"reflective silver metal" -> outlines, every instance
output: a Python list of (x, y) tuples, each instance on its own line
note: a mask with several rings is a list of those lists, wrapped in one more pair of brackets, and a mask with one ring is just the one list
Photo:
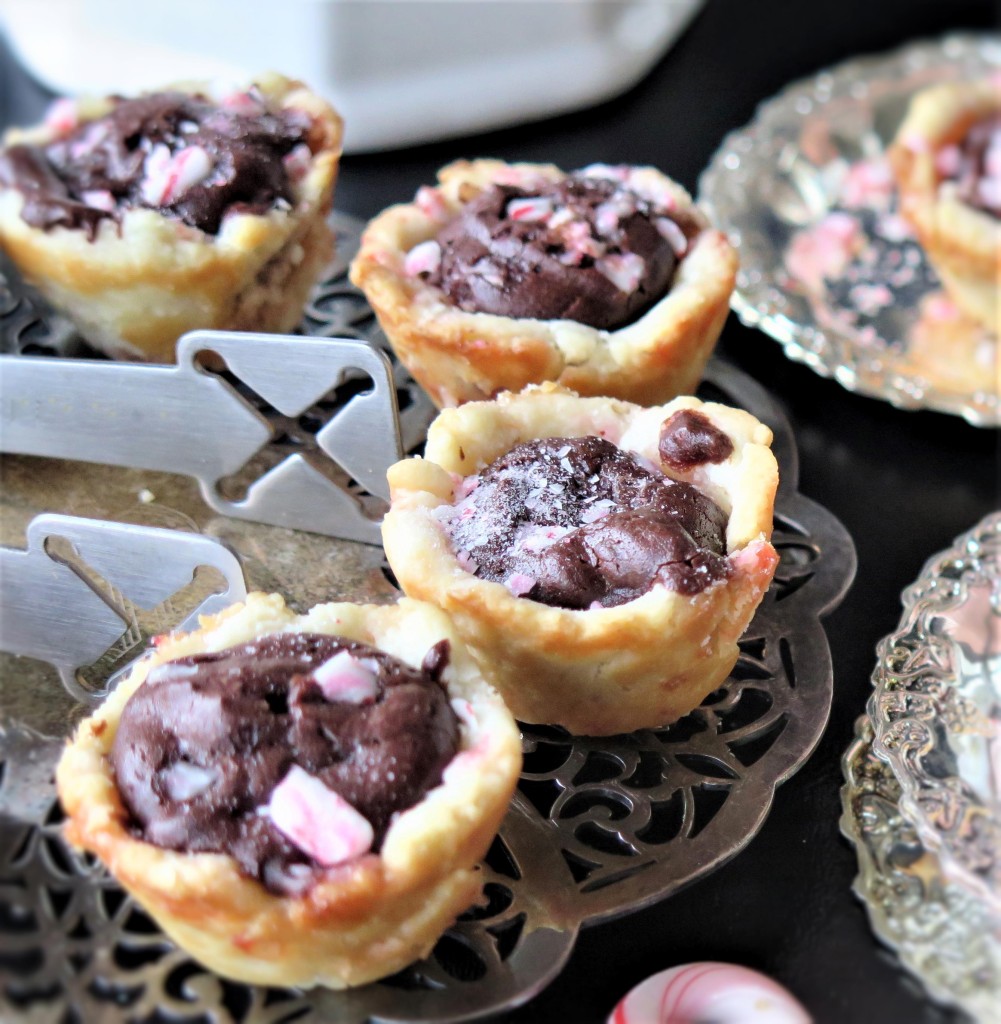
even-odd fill
[[(976, 426), (1001, 425), (998, 338), (970, 329), (959, 335), (920, 316), (921, 301), (937, 290), (937, 281), (915, 241), (888, 242), (878, 231), (875, 217), (860, 216), (860, 228), (871, 257), (891, 265), (912, 264), (914, 271), (907, 284), (897, 283), (892, 272), (878, 277), (877, 286), (888, 288), (891, 299), (876, 314), (860, 316), (847, 302), (844, 288), (809, 289), (790, 276), (788, 253), (796, 234), (816, 226), (839, 205), (839, 190), (852, 163), (880, 159), (896, 131), (913, 93), (937, 82), (996, 74), (1001, 66), (1001, 40), (996, 36), (954, 35), (944, 39), (914, 44), (887, 55), (854, 59), (786, 88), (759, 108), (749, 125), (728, 135), (701, 177), (698, 194), (715, 221), (739, 249), (741, 264), (731, 305), (746, 325), (757, 326), (780, 343), (789, 357), (853, 390), (905, 408), (928, 408), (961, 416)], [(982, 373), (956, 376), (954, 353), (961, 343)]]
[[(361, 341), (198, 330), (179, 339), (176, 366), (0, 355), (0, 450), (186, 474), (199, 480), (205, 502), (225, 515), (379, 544), (379, 525), (350, 490), (345, 473), (364, 491), (388, 499), (386, 468), (402, 456), (394, 382), (387, 357)], [(274, 439), (300, 447), (246, 484), (243, 500), (230, 500), (220, 489), (220, 480), (235, 476)], [(343, 381), (348, 370), (361, 370), (371, 378), (372, 388), (353, 396), (323, 424), (318, 404)], [(202, 368), (196, 358), (207, 351), (220, 356), (236, 382), (276, 412), (281, 421), (270, 421), (221, 376)]]
[[(78, 670), (94, 664), (117, 643), (125, 650), (142, 649), (149, 636), (139, 622), (143, 614), (164, 605), (162, 628), (197, 629), (198, 616), (213, 614), (246, 597), (247, 592), (239, 560), (225, 545), (214, 539), (185, 532), (51, 514), (38, 516), (28, 525), (26, 550), (0, 547), (0, 650), (53, 664), (70, 694), (80, 701), (97, 705), (107, 693), (106, 687), (90, 689), (78, 682)], [(193, 610), (178, 622), (172, 599), (192, 582), (199, 567), (212, 567), (222, 576), (222, 587), (199, 600)], [(56, 537), (68, 543), (77, 562), (53, 549)]]
[[(172, 946), (98, 865), (67, 850), (59, 836), (59, 815), (48, 775), (37, 762), (52, 764), (75, 713), (29, 704), (23, 694), (45, 690), (45, 680), (4, 688), (12, 666), (0, 659), (0, 811), (8, 814), (0, 833), (0, 889), (9, 909), (0, 915), (0, 995), (15, 1013), (76, 1011), (78, 1019), (119, 1024), (160, 1012), (160, 1019), (265, 1024), (283, 1022), (458, 1021), (497, 1013), (526, 1001), (550, 982), (571, 955), (578, 929), (661, 899), (737, 854), (761, 827), (777, 786), (807, 759), (826, 723), (832, 696), (831, 656), (819, 618), (838, 603), (854, 576), (855, 556), (850, 539), (835, 518), (797, 492), (796, 449), (791, 429), (775, 402), (747, 376), (714, 360), (700, 391), (702, 397), (745, 407), (773, 428), (782, 481), (776, 507), (774, 541), (782, 557), (775, 581), (741, 643), (741, 656), (731, 678), (696, 711), (671, 727), (598, 740), (575, 738), (558, 729), (524, 728), (525, 767), (519, 792), (486, 862), (482, 897), (440, 941), (431, 957), (393, 978), (352, 992), (280, 992), (221, 982)], [(331, 598), (386, 602), (397, 597), (380, 551), (367, 545), (212, 515), (181, 477), (7, 456), (9, 522), (14, 525), (41, 501), (102, 505), (104, 514), (201, 530), (224, 539), (239, 553), (250, 588), (283, 592), (298, 609)], [(380, 338), (371, 313), (352, 286), (336, 275), (315, 292), (302, 329)], [(405, 448), (420, 444), (429, 409), (417, 387), (399, 375)], [(140, 490), (154, 498), (135, 503)]]
[(928, 560), (917, 582), (903, 592), (903, 613), (898, 629), (879, 644), (868, 711), (875, 733), (873, 751), (889, 764), (901, 789), (900, 809), (915, 827), (923, 845), (937, 856), (944, 874), (988, 903), (1001, 931), (1001, 512), (991, 515), (955, 541), (953, 547)]
[(987, 904), (967, 886), (957, 883), (944, 871), (936, 853), (924, 847), (916, 829), (900, 806), (900, 787), (889, 765), (872, 751), (873, 729), (868, 716), (859, 718), (855, 739), (844, 754), (841, 831), (855, 846), (860, 869), (852, 888), (865, 905), (875, 935), (896, 953), (904, 967), (916, 977), (935, 1001), (962, 1009), (980, 1024), (996, 1024), (1001, 1003), (1001, 919), (990, 913)]

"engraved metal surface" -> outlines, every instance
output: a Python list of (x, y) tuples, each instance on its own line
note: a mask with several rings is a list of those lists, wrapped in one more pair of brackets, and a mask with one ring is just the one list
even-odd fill
[[(37, 516), (27, 527), (27, 549), (0, 548), (0, 651), (42, 660), (54, 666), (69, 694), (81, 702), (96, 705), (108, 694), (106, 686), (88, 687), (80, 681), (80, 669), (92, 665), (118, 645), (111, 659), (117, 662), (146, 647), (151, 634), (143, 625), (153, 611), (153, 622), (166, 622), (182, 631), (197, 628), (199, 615), (211, 615), (246, 597), (246, 587), (238, 558), (218, 540), (185, 532), (50, 514)], [(194, 585), (198, 569), (213, 568), (221, 577), (221, 585), (204, 594), (205, 586), (197, 588), (191, 612), (180, 613), (179, 593)], [(59, 552), (57, 539), (70, 545), (67, 554)], [(103, 674), (114, 677), (113, 669)]]
[[(973, 324), (929, 315), (930, 300), (939, 295), (937, 279), (895, 211), (891, 194), (882, 209), (845, 205), (846, 178), (865, 163), (888, 175), (883, 157), (912, 96), (919, 89), (943, 81), (986, 76), (1001, 69), (1001, 39), (995, 36), (958, 35), (912, 45), (887, 55), (854, 59), (790, 86), (762, 105), (749, 125), (728, 135), (700, 179), (700, 199), (739, 249), (741, 263), (732, 305), (745, 324), (757, 326), (780, 343), (789, 357), (853, 390), (905, 408), (927, 408), (961, 416), (975, 426), (995, 426), (1001, 423), (998, 340)], [(831, 214), (857, 221), (859, 252), (813, 287), (790, 273), (792, 247), (805, 233), (829, 223)]]
[(841, 831), (855, 847), (860, 869), (852, 888), (866, 907), (872, 928), (880, 940), (895, 951), (904, 967), (919, 979), (933, 1000), (960, 1008), (981, 1024), (996, 1024), (1001, 997), (1001, 917), (991, 914), (987, 904), (967, 886), (955, 883), (944, 871), (935, 853), (924, 847), (914, 825), (900, 807), (900, 787), (889, 765), (872, 751), (873, 728), (868, 716), (859, 718), (855, 739), (844, 755)]
[[(738, 668), (701, 708), (670, 728), (599, 740), (576, 739), (556, 729), (525, 728), (526, 766), (518, 795), (486, 863), (482, 898), (439, 943), (432, 957), (397, 976), (349, 993), (265, 991), (217, 980), (168, 943), (97, 865), (68, 852), (61, 843), (51, 781), (38, 762), (55, 757), (76, 711), (23, 704), (22, 694), (46, 687), (40, 676), (28, 687), (6, 685), (3, 678), (30, 668), (0, 660), (0, 809), (8, 814), (0, 834), (0, 996), (18, 1013), (119, 1024), (132, 1020), (285, 1022), (441, 1021), (476, 1018), (525, 1002), (549, 982), (570, 956), (578, 929), (663, 898), (741, 851), (766, 817), (776, 786), (808, 758), (826, 723), (833, 691), (829, 650), (819, 619), (841, 599), (855, 572), (855, 553), (846, 532), (827, 512), (797, 493), (796, 444), (781, 410), (756, 383), (730, 367), (713, 361), (699, 394), (745, 407), (772, 427), (782, 480), (777, 501), (774, 541), (781, 555), (776, 579), (742, 642)], [(0, 519), (0, 531), (16, 532), (39, 504), (53, 501), (113, 518), (195, 529), (225, 540), (240, 554), (250, 588), (281, 591), (297, 609), (332, 598), (385, 602), (396, 597), (380, 552), (370, 546), (214, 515), (184, 477), (21, 457), (4, 459), (9, 515)], [(319, 286), (307, 314), (304, 330), (377, 337), (372, 316), (352, 286), (338, 279)], [(421, 443), (428, 407), (401, 375), (397, 382), (414, 397), (401, 403), (406, 448)], [(139, 491), (154, 497), (136, 504)]]
[(902, 792), (900, 808), (914, 825), (924, 846), (937, 855), (945, 875), (985, 900), (1001, 922), (1001, 513), (994, 513), (956, 540), (951, 548), (928, 560), (918, 580), (902, 596), (904, 610), (898, 629), (879, 644), (868, 711), (875, 731), (873, 750), (891, 766)]

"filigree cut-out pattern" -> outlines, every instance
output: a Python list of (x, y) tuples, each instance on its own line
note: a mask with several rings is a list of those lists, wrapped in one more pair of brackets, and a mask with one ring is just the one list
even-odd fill
[[(220, 981), (173, 947), (94, 861), (70, 854), (60, 839), (50, 772), (61, 745), (0, 725), (0, 814), (12, 823), (0, 832), (0, 998), (20, 1009), (43, 1011), (58, 1020), (123, 1022), (143, 1019), (281, 1024), (293, 1021), (410, 1022), (477, 1016), (522, 1003), (551, 981), (569, 958), (580, 926), (627, 912), (665, 897), (738, 853), (763, 822), (776, 787), (806, 759), (823, 730), (830, 707), (832, 680), (829, 650), (818, 618), (842, 597), (854, 571), (854, 553), (844, 530), (828, 513), (795, 493), (795, 445), (782, 413), (760, 388), (734, 369), (712, 362), (701, 394), (746, 407), (775, 430), (783, 480), (773, 535), (782, 557), (775, 581), (740, 645), (741, 655), (731, 677), (696, 710), (670, 727), (597, 740), (571, 737), (560, 729), (532, 726), (524, 729), (526, 762), (519, 793), (483, 868), (483, 893), (425, 962), (348, 995), (329, 992), (280, 992)], [(302, 327), (307, 333), (364, 338), (385, 345), (369, 310), (343, 276), (360, 225), (336, 217), (341, 239), (339, 262), (314, 294)], [(426, 398), (397, 366), (405, 449), (418, 449), (433, 411)], [(29, 751), (36, 751), (46, 770), (26, 773)], [(0, 332), (19, 315), (0, 311)]]

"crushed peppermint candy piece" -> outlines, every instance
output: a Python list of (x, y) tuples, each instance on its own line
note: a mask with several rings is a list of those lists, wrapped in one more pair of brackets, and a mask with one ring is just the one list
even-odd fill
[(78, 127), (79, 123), (78, 107), (75, 101), (66, 97), (55, 100), (48, 108), (44, 117), (44, 123), (49, 128), (59, 137), (67, 135)]
[(634, 253), (610, 253), (597, 260), (595, 264), (596, 269), (612, 282), (620, 290), (628, 295), (637, 289), (645, 271), (645, 262), (643, 258)]
[(312, 161), (312, 152), (307, 144), (300, 143), (284, 156), (282, 161), (289, 178), (293, 181), (301, 181), (309, 171)]
[(265, 812), (273, 825), (298, 848), (325, 867), (332, 867), (354, 859), (370, 851), (374, 841), (374, 831), (368, 820), (338, 794), (298, 765), (294, 765), (273, 791)]
[(86, 205), (92, 208), (108, 212), (113, 211), (116, 207), (116, 202), (112, 193), (108, 190), (87, 190), (82, 193), (81, 197)]
[(413, 277), (423, 274), (431, 274), (437, 270), (441, 262), (441, 249), (439, 243), (434, 240), (428, 240), (418, 244), (407, 253), (404, 262), (404, 271), (407, 276)]
[(191, 146), (172, 154), (167, 146), (162, 143), (157, 143), (146, 158), (141, 192), (143, 200), (151, 206), (165, 206), (175, 201), (191, 187), (207, 178), (213, 167), (212, 158), (202, 146)]
[(620, 182), (624, 182), (629, 178), (630, 168), (624, 165), (611, 165), (600, 163), (594, 163), (583, 168), (579, 173), (583, 177), (587, 177), (610, 180)]
[(581, 521), (584, 523), (592, 523), (608, 515), (614, 507), (615, 503), (610, 499), (599, 499), (587, 508), (581, 515)]
[(220, 101), (221, 106), (237, 114), (250, 117), (256, 117), (265, 112), (265, 106), (259, 94), (253, 91), (239, 91), (226, 96)]
[(424, 215), (435, 220), (443, 220), (448, 218), (449, 210), (439, 190), (430, 186), (421, 186), (415, 196), (415, 204)]
[(360, 704), (373, 702), (378, 694), (377, 676), (347, 651), (341, 651), (314, 669), (312, 676), (327, 701)]
[(478, 568), (478, 564), (473, 560), (468, 551), (463, 550), (458, 552), (456, 556), (457, 561), (461, 568), (470, 573), (475, 574)]
[(553, 210), (552, 200), (546, 197), (526, 197), (512, 199), (507, 203), (506, 214), (512, 220), (530, 222), (546, 222)]
[(935, 167), (937, 172), (944, 177), (954, 177), (959, 173), (961, 166), (961, 154), (958, 145), (952, 145), (941, 148), (935, 155)]
[(523, 573), (514, 572), (505, 581), (505, 586), (514, 596), (519, 597), (529, 593), (538, 581), (533, 577)]
[(680, 259), (688, 251), (688, 240), (679, 225), (672, 219), (668, 217), (657, 217), (653, 222), (657, 231), (671, 246), (676, 256)]
[(184, 761), (177, 761), (163, 772), (160, 778), (168, 799), (179, 802), (186, 802), (204, 793), (218, 781), (218, 774), (215, 769), (204, 767)]

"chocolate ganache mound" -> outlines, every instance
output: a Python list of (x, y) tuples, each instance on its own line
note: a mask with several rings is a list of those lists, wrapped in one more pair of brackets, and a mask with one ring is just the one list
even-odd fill
[(217, 234), (224, 214), (229, 211), (262, 214), (281, 204), (291, 207), (293, 196), (284, 157), (307, 142), (311, 121), (305, 112), (289, 110), (269, 111), (251, 90), (230, 106), (216, 104), (203, 96), (167, 91), (132, 99), (117, 99), (109, 114), (85, 123), (46, 146), (13, 145), (0, 153), (0, 184), (20, 190), (25, 199), (21, 215), (28, 224), (46, 230), (59, 226), (86, 230), (92, 239), (101, 219), (119, 221), (124, 210), (141, 207), (156, 209), (206, 233)]
[(639, 597), (657, 583), (687, 595), (696, 594), (713, 583), (728, 578), (732, 570), (726, 555), (726, 515), (710, 498), (690, 484), (672, 480), (605, 439), (589, 437), (536, 439), (518, 445), (465, 485), (472, 490), (457, 505), (448, 507), (445, 527), (462, 564), (482, 578), (505, 584), (512, 592), (546, 604), (573, 609), (616, 606)]
[(939, 153), (938, 164), (946, 179), (955, 182), (958, 197), (967, 204), (996, 218), (1001, 217), (1001, 116), (997, 114), (974, 123), (957, 145), (947, 147)]
[[(154, 845), (177, 851), (230, 853), (244, 872), (278, 894), (299, 894), (323, 869), (275, 827), (265, 810), (277, 785), (297, 766), (340, 796), (371, 824), (377, 850), (395, 814), (412, 806), (441, 781), (443, 769), (458, 750), (458, 723), (440, 679), (448, 661), (448, 641), (441, 641), (430, 649), (420, 671), (366, 644), (330, 635), (281, 633), (219, 652), (191, 655), (157, 666), (125, 706), (110, 755), (117, 786), (137, 834)], [(373, 691), (364, 698), (327, 699), (315, 671), (343, 651), (366, 668)]]
[(442, 290), (460, 309), (517, 318), (569, 319), (600, 329), (613, 329), (631, 321), (668, 291), (681, 254), (687, 246), (686, 232), (695, 228), (614, 180), (577, 173), (533, 189), (511, 185), (493, 185), (472, 200), (436, 237), (441, 259), (427, 271), (427, 281)]

